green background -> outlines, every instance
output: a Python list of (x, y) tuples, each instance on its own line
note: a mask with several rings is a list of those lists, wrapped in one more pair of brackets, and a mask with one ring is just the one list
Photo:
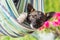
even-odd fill
[(44, 11), (47, 12), (55, 11), (56, 12), (60, 12), (60, 0), (44, 0)]

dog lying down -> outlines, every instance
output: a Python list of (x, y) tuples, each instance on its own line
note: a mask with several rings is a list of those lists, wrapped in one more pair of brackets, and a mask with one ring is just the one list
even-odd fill
[[(29, 25), (28, 28), (37, 29), (40, 28), (44, 23), (45, 22), (51, 18), (52, 18), (52, 17), (55, 14), (55, 12), (48, 12), (48, 13), (45, 13), (45, 14), (42, 12), (41, 11), (36, 11), (31, 4), (28, 4), (28, 6), (27, 6), (27, 13), (22, 13), (22, 14), (20, 14), (19, 18), (17, 18), (18, 21), (21, 24), (23, 23), (24, 26), (27, 23)], [(26, 22), (26, 23), (25, 22)], [(25, 23), (25, 24), (24, 24)], [(27, 25), (26, 26), (27, 26)]]
[[(27, 17), (28, 16), (27, 13), (22, 13), (22, 14), (20, 14), (19, 18), (17, 18), (17, 19), (19, 23), (21, 24), (25, 22), (28, 23), (28, 25), (30, 25), (31, 28), (35, 28), (36, 29), (38, 28), (44, 24), (44, 22), (45, 22), (51, 18), (51, 19), (55, 12), (49, 12), (49, 13), (47, 13), (45, 16), (42, 12), (38, 11), (32, 13), (32, 14), (29, 14), (28, 20)], [(33, 17), (31, 17), (32, 15)], [(37, 12), (39, 12), (37, 13)], [(39, 14), (38, 14), (39, 13)]]

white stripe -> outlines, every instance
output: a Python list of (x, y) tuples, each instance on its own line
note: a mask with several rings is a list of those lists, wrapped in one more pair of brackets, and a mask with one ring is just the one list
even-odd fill
[(38, 0), (38, 11), (42, 11), (41, 8), (42, 8), (41, 5), (41, 0)]

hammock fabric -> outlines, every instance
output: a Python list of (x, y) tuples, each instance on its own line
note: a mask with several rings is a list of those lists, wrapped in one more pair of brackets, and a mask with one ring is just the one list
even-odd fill
[[(17, 8), (19, 13), (23, 12), (27, 12), (27, 4), (30, 3), (32, 4), (35, 9), (35, 10), (42, 11), (44, 12), (43, 1), (44, 0), (21, 0), (19, 1), (20, 5), (17, 5)], [(18, 8), (18, 6), (19, 6), (19, 7)]]
[[(17, 11), (14, 4), (12, 0), (0, 0), (0, 35), (6, 35), (10, 36), (15, 37), (26, 35), (28, 31), (33, 31), (35, 30), (26, 28), (18, 23), (16, 19), (19, 17), (19, 13), (26, 11), (25, 12), (28, 10), (24, 9), (27, 7), (25, 6), (27, 3), (31, 3), (32, 1), (34, 8), (35, 6), (36, 10), (38, 9), (39, 11), (40, 9), (39, 7), (39, 10), (37, 5), (37, 4), (41, 4), (40, 3), (39, 1), (41, 0), (33, 0), (34, 1), (30, 0), (21, 0), (21, 2), (19, 6), (18, 13)], [(36, 6), (35, 4), (36, 2)], [(40, 7), (40, 5), (38, 6)]]

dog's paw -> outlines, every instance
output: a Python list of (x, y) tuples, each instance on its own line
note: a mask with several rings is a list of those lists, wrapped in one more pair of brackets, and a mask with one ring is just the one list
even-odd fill
[(17, 19), (19, 23), (25, 22), (23, 21), (26, 19), (27, 15), (27, 13), (21, 13), (19, 17)]

